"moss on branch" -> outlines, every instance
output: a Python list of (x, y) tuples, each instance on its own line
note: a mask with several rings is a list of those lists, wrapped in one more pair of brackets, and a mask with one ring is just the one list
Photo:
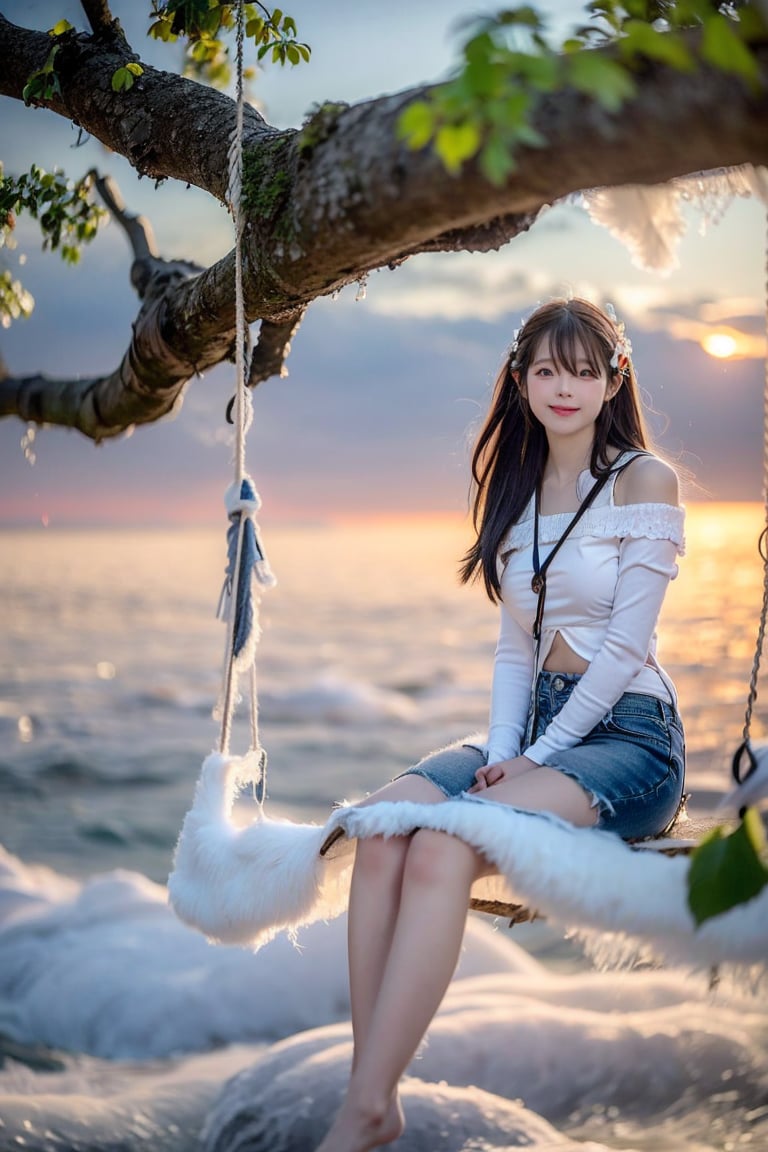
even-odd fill
[(296, 160), (295, 155), (295, 133), (291, 132), (260, 140), (257, 146), (247, 149), (243, 156), (243, 204), (249, 216), (256, 218), (259, 224), (272, 224), (281, 213), (289, 200), (295, 177)]
[(302, 160), (309, 159), (315, 149), (326, 140), (335, 132), (339, 118), (349, 107), (348, 103), (330, 101), (312, 107), (298, 135), (297, 147), (299, 155)]

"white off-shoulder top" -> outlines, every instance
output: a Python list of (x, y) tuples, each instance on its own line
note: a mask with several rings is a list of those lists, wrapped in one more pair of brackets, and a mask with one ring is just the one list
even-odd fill
[[(613, 498), (616, 476), (612, 476), (568, 536), (547, 571), (547, 590), (537, 668), (532, 633), (538, 598), (531, 588), (534, 523), (534, 500), (503, 540), (499, 550), (502, 601), (499, 637), (495, 655), (488, 740), (489, 764), (521, 754), (534, 679), (547, 657), (557, 632), (589, 666), (564, 706), (545, 731), (524, 753), (534, 762), (545, 765), (549, 753), (574, 746), (604, 717), (625, 691), (648, 693), (669, 701), (675, 690), (656, 659), (656, 624), (668, 583), (678, 572), (676, 558), (684, 552), (684, 508), (654, 503), (617, 506)], [(542, 563), (571, 520), (573, 513), (539, 516), (539, 546)], [(589, 470), (580, 475), (576, 491), (581, 501), (595, 482)]]

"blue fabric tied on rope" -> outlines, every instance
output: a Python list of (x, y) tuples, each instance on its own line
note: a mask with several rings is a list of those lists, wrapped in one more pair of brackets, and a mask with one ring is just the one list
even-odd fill
[[(248, 510), (240, 507), (230, 514), (230, 526), (227, 532), (227, 544), (228, 560), (225, 577), (225, 588), (231, 592), (234, 585), (235, 570), (238, 562), (237, 553), (241, 517), (245, 516), (239, 562), (236, 601), (234, 607), (234, 621), (232, 635), (232, 650), (235, 658), (241, 654), (250, 640), (254, 626), (253, 577), (261, 579), (260, 568), (266, 567), (266, 560), (259, 540), (254, 521)], [(247, 502), (255, 511), (259, 502), (251, 482), (245, 477), (241, 483), (239, 498), (241, 503)]]

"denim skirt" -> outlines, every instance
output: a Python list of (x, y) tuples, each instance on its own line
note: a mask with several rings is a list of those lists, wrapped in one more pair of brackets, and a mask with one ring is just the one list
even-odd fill
[[(577, 745), (552, 754), (546, 764), (574, 779), (585, 790), (598, 812), (597, 826), (631, 840), (659, 835), (673, 820), (682, 802), (685, 762), (684, 732), (676, 707), (652, 695), (628, 692), (623, 695), (597, 724)], [(486, 764), (486, 752), (466, 741), (460, 741), (423, 759), (397, 778), (414, 774), (429, 780), (448, 797), (458, 796), (474, 785), (476, 771)], [(542, 671), (538, 677), (529, 719), (526, 747), (539, 737), (567, 700), (581, 677), (577, 675)]]

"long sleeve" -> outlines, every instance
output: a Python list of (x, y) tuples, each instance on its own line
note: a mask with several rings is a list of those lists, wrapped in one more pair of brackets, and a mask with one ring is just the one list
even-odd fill
[(641, 537), (626, 537), (620, 545), (618, 574), (613, 607), (604, 641), (566, 703), (542, 735), (524, 753), (536, 763), (546, 764), (548, 756), (553, 752), (574, 746), (598, 723), (625, 691), (647, 660), (658, 617), (669, 581), (676, 575), (677, 546), (672, 540)]
[(512, 617), (502, 603), (499, 636), (494, 660), (488, 740), (488, 764), (495, 763), (520, 755), (529, 708), (533, 673), (533, 639)]

